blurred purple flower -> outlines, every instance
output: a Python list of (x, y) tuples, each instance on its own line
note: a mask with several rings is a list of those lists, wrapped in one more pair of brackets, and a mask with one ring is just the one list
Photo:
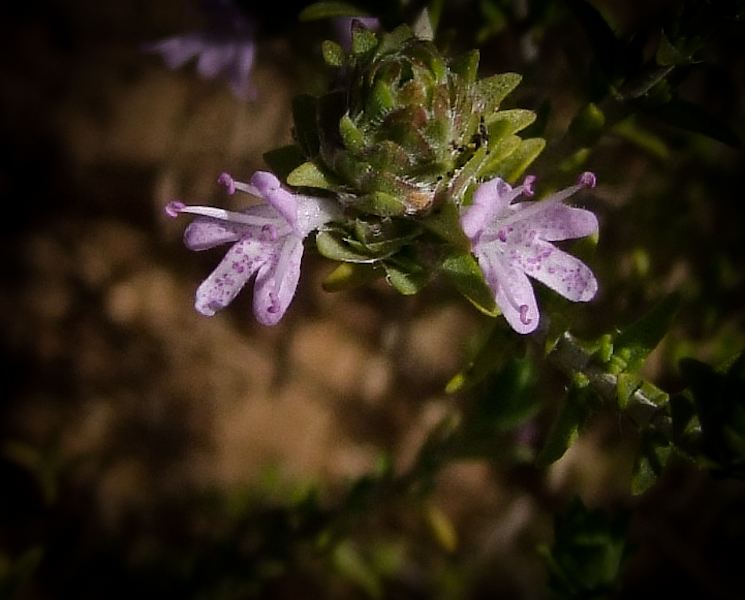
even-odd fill
[(598, 284), (591, 270), (578, 259), (559, 249), (550, 242), (583, 237), (598, 231), (598, 221), (594, 214), (587, 210), (566, 206), (563, 201), (583, 187), (594, 187), (596, 180), (594, 174), (586, 172), (579, 179), (576, 185), (560, 191), (539, 202), (510, 203), (522, 194), (531, 196), (534, 177), (527, 177), (523, 185), (513, 188), (499, 177), (481, 184), (474, 193), (473, 202), (461, 216), (461, 225), (472, 243), (472, 251), (477, 258), (487, 283), (495, 295), (496, 303), (513, 329), (522, 334), (530, 333), (537, 328), (540, 316), (534, 292), (528, 276), (538, 280), (571, 301), (589, 301), (595, 296)]
[(168, 67), (174, 69), (180, 67), (196, 56), (198, 73), (204, 78), (215, 78), (223, 74), (228, 76), (234, 94), (242, 99), (256, 99), (256, 91), (250, 78), (255, 56), (255, 27), (253, 21), (231, 0), (203, 0), (200, 4), (201, 9), (212, 21), (207, 28), (168, 38), (144, 46), (145, 51), (159, 53)]
[(205, 316), (211, 316), (228, 305), (251, 278), (255, 276), (253, 308), (256, 318), (262, 325), (275, 325), (280, 321), (294, 297), (299, 280), (304, 238), (314, 230), (341, 216), (337, 205), (329, 199), (294, 194), (282, 188), (278, 179), (272, 173), (257, 171), (248, 184), (236, 181), (224, 172), (217, 181), (227, 186), (230, 195), (239, 190), (265, 200), (268, 204), (254, 205), (239, 213), (209, 206), (188, 206), (178, 201), (170, 202), (166, 208), (167, 215), (174, 217), (183, 212), (197, 216), (186, 229), (184, 235), (185, 244), (190, 250), (200, 251), (226, 243), (233, 243), (220, 264), (196, 291), (195, 309)]

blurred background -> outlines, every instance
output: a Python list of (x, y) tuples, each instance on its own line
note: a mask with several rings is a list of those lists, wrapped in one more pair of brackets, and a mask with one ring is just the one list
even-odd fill
[[(193, 291), (221, 258), (220, 250), (194, 254), (181, 245), (184, 220), (168, 220), (162, 209), (169, 200), (239, 207), (215, 182), (223, 170), (242, 180), (264, 165), (261, 154), (290, 141), (290, 101), (295, 92), (321, 89), (319, 40), (334, 34), (328, 24), (296, 25), (297, 6), (255, 7), (261, 17), (254, 79), (258, 100), (237, 100), (224, 80), (201, 80), (192, 65), (173, 71), (141, 45), (200, 26), (180, 0), (34, 0), (3, 3), (0, 14), (0, 192), (2, 200), (0, 344), (3, 365), (0, 428), (0, 598), (206, 598), (544, 598), (546, 578), (535, 547), (551, 540), (552, 514), (577, 492), (587, 505), (619, 513), (634, 508), (630, 535), (635, 549), (619, 597), (642, 598), (689, 593), (731, 600), (745, 595), (745, 485), (716, 479), (675, 460), (656, 487), (637, 499), (628, 494), (635, 439), (630, 427), (613, 419), (597, 419), (563, 459), (542, 473), (507, 449), (503, 459), (452, 463), (439, 474), (426, 504), (385, 500), (356, 520), (331, 558), (318, 550), (328, 512), (352, 484), (388, 463), (398, 473), (410, 466), (429, 431), (468, 398), (444, 394), (445, 383), (461, 368), (484, 321), (470, 305), (437, 281), (417, 297), (402, 297), (382, 283), (342, 294), (326, 294), (319, 284), (334, 266), (320, 257), (306, 254), (298, 296), (280, 325), (267, 329), (254, 323), (249, 292), (216, 317), (204, 318), (193, 310)], [(601, 239), (591, 263), (603, 287), (597, 301), (585, 307), (580, 332), (599, 334), (610, 324), (631, 321), (666, 293), (677, 289), (685, 299), (677, 325), (647, 365), (647, 374), (668, 390), (681, 385), (674, 363), (683, 355), (716, 363), (745, 347), (742, 151), (699, 135), (644, 122), (637, 131), (620, 130), (602, 140), (586, 164), (598, 173), (600, 186), (581, 200), (601, 217)], [(516, 70), (526, 77), (513, 102), (535, 110), (551, 98), (550, 132), (560, 132), (583, 102), (582, 77), (592, 57), (582, 33), (561, 2), (452, 2), (452, 23), (481, 37), (452, 44), (480, 43), (484, 73)], [(725, 30), (708, 47), (706, 64), (688, 74), (681, 92), (745, 135), (745, 67), (742, 29)], [(676, 2), (625, 3), (599, 2), (623, 33), (655, 28)], [(550, 403), (565, 385), (557, 373), (531, 374), (533, 390)], [(526, 445), (546, 431), (542, 412), (521, 431)], [(501, 20), (483, 7), (504, 7)]]

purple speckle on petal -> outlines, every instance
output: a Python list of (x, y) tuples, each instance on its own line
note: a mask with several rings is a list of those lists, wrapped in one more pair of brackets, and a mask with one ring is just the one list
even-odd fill
[(172, 218), (176, 218), (179, 214), (186, 206), (183, 202), (177, 201), (170, 201), (165, 207), (165, 211), (168, 216)]
[(278, 233), (277, 229), (274, 225), (267, 223), (262, 228), (262, 238), (266, 241), (275, 241), (278, 237)]
[(527, 314), (529, 310), (529, 306), (524, 304), (519, 307), (519, 314), (520, 320), (524, 325), (528, 325), (532, 323), (532, 319), (528, 318)]
[(236, 191), (235, 182), (231, 175), (225, 172), (223, 172), (218, 179), (218, 183), (226, 186), (229, 195), (233, 195)]
[(596, 186), (597, 179), (594, 173), (588, 171), (581, 174), (578, 180), (577, 184), (586, 187), (592, 188)]
[(267, 310), (269, 313), (274, 314), (278, 313), (280, 309), (278, 295), (274, 292), (270, 292), (270, 299), (271, 303)]

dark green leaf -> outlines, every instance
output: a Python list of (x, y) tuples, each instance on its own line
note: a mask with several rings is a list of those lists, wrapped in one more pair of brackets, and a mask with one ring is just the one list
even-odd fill
[(565, 404), (552, 425), (543, 447), (536, 458), (536, 467), (545, 468), (561, 458), (569, 447), (573, 444), (590, 414), (589, 398), (591, 393), (590, 388), (573, 383), (568, 393)]
[(495, 302), (494, 295), (486, 283), (478, 263), (470, 252), (453, 252), (443, 261), (442, 272), (449, 282), (478, 309), (489, 316), (497, 316), (499, 312)]
[(725, 124), (713, 115), (697, 105), (683, 100), (677, 99), (655, 108), (645, 110), (645, 112), (661, 122), (675, 127), (696, 133), (702, 134), (737, 149), (742, 148), (742, 143), (736, 134)]
[(584, 0), (565, 0), (579, 22), (586, 35), (601, 69), (610, 80), (614, 75), (614, 71), (619, 59), (620, 51), (620, 44), (615, 34), (608, 23), (597, 8)]
[(360, 263), (370, 263), (375, 262), (376, 258), (354, 250), (347, 244), (343, 241), (338, 233), (327, 231), (320, 231), (316, 237), (316, 246), (319, 252), (324, 256), (331, 259), (343, 262)]
[(413, 269), (407, 268), (411, 265), (394, 264), (387, 262), (384, 263), (389, 283), (403, 295), (414, 295), (423, 289), (430, 280), (430, 275), (425, 271), (418, 268)]
[(294, 125), (294, 136), (301, 148), (308, 158), (314, 157), (318, 154), (319, 148), (319, 136), (317, 118), (317, 99), (309, 94), (299, 94), (292, 99), (292, 110)]
[(615, 339), (613, 355), (610, 362), (615, 364), (613, 370), (617, 372), (624, 371), (636, 372), (640, 368), (650, 352), (654, 350), (668, 331), (675, 317), (680, 300), (678, 294), (671, 294), (663, 299), (646, 314), (637, 321), (622, 331)]
[(661, 35), (655, 58), (658, 65), (662, 66), (683, 65), (688, 65), (693, 63), (692, 57), (686, 53), (682, 52), (677, 47), (672, 44), (664, 31)]
[(648, 431), (642, 438), (639, 453), (634, 464), (631, 487), (632, 494), (638, 495), (644, 492), (654, 484), (661, 473), (671, 454), (671, 448), (667, 440), (652, 431)]
[(477, 75), (480, 55), (478, 50), (474, 50), (460, 55), (454, 58), (450, 63), (450, 70), (462, 78), (464, 84), (471, 84), (475, 82)]
[(554, 541), (551, 546), (545, 545), (538, 549), (549, 571), (549, 586), (562, 597), (573, 600), (582, 599), (586, 600), (607, 598), (619, 587), (622, 573), (628, 557), (626, 542), (629, 514), (623, 513), (612, 520), (601, 510), (589, 511), (576, 496), (563, 514), (556, 515), (554, 519)]

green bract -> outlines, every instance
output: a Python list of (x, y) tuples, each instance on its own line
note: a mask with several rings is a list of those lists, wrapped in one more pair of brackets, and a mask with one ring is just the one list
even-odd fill
[(460, 205), (468, 204), (474, 189), (480, 182), (498, 176), (513, 181), (545, 146), (542, 139), (523, 140), (515, 134), (535, 120), (535, 113), (524, 109), (498, 110), (502, 101), (520, 82), (521, 77), (511, 72), (477, 80), (478, 54), (475, 50), (453, 60), (445, 59), (432, 41), (420, 39), (406, 25), (380, 37), (355, 20), (352, 26), (352, 44), (349, 53), (333, 42), (324, 42), (323, 56), (335, 74), (336, 86), (322, 97), (298, 96), (293, 104), (295, 147), (268, 153), (267, 159), (276, 171), (286, 173), (287, 184), (318, 194), (319, 188), (336, 197), (349, 215), (347, 223), (324, 231), (318, 249), (331, 259), (358, 264), (371, 263), (384, 268), (390, 282), (403, 293), (415, 293), (445, 264), (459, 264), (459, 269), (447, 269), (449, 277), (454, 272), (456, 287), (489, 313), (494, 310), (491, 294), (483, 293), (483, 279), (474, 260), (452, 258), (469, 254), (469, 244), (458, 224)]

